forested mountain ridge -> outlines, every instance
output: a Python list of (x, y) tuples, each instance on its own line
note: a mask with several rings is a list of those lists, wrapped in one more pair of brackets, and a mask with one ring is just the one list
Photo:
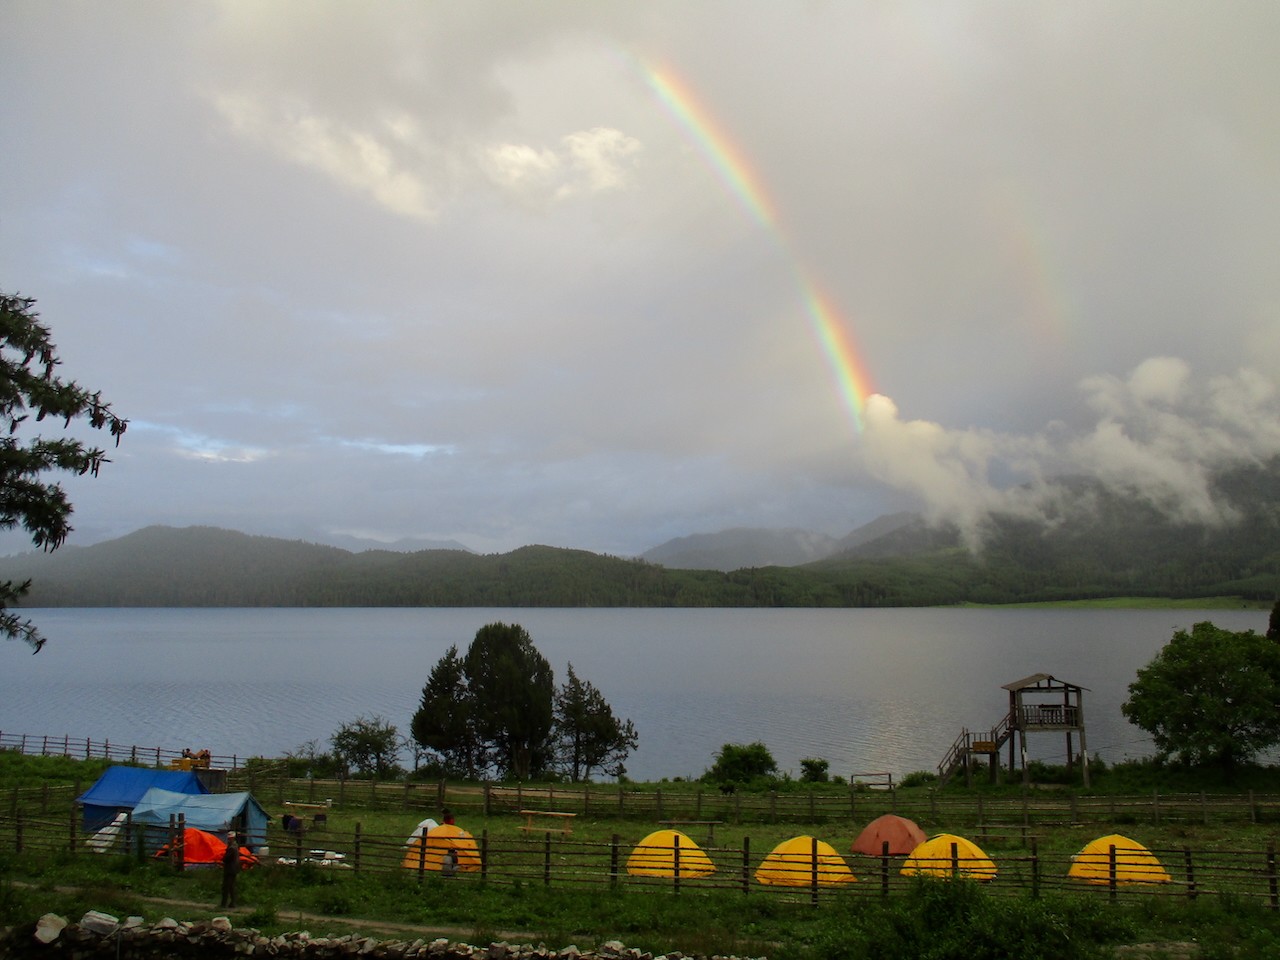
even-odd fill
[(1089, 599), (1113, 596), (1205, 597), (1234, 596), (1270, 603), (1280, 594), (1280, 463), (1238, 470), (1219, 479), (1215, 491), (1235, 510), (1237, 521), (1219, 527), (1173, 522), (1145, 501), (1117, 496), (1088, 481), (1064, 482), (1051, 510), (1037, 519), (993, 516), (983, 528), (981, 553), (967, 551), (956, 528), (896, 518), (882, 534), (834, 556), (805, 566), (748, 568), (732, 571), (670, 569), (656, 564), (561, 548), (531, 545), (505, 554), (479, 555), (460, 550), (350, 552), (339, 548), (244, 534), (210, 527), (153, 527), (98, 545), (0, 559), (0, 579), (34, 581), (24, 606), (561, 606), (565, 607), (660, 606), (904, 606)]

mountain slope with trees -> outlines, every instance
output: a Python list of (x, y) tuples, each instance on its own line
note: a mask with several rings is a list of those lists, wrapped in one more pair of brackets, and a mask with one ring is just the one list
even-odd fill
[(750, 567), (731, 571), (679, 569), (571, 549), (532, 545), (505, 554), (479, 555), (460, 550), (426, 550), (413, 553), (373, 550), (354, 554), (338, 548), (201, 527), (179, 529), (154, 526), (97, 546), (0, 558), (0, 579), (34, 580), (26, 606), (363, 606), (616, 607), (620, 606), (727, 607), (792, 606), (823, 607), (901, 606), (1052, 601), (1128, 596), (1183, 598), (1236, 596), (1269, 605), (1280, 593), (1280, 460), (1220, 477), (1216, 493), (1234, 506), (1238, 521), (1221, 527), (1173, 523), (1147, 502), (1117, 495), (1081, 479), (1061, 483), (1052, 511), (1037, 520), (998, 515), (987, 520), (979, 554), (964, 548), (958, 529), (897, 516), (880, 537), (851, 537), (857, 545), (835, 556), (802, 566)]

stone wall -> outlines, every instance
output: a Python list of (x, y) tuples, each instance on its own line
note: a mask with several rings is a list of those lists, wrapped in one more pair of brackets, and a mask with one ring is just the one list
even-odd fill
[[(76, 924), (49, 913), (36, 922), (0, 934), (0, 956), (16, 958), (48, 958), (147, 960), (158, 958), (277, 957), (316, 960), (323, 958), (430, 958), (434, 960), (686, 960), (683, 954), (671, 953), (662, 959), (612, 940), (593, 952), (583, 952), (572, 946), (557, 951), (540, 946), (495, 943), (483, 948), (446, 940), (379, 940), (352, 934), (340, 937), (312, 937), (307, 931), (268, 936), (253, 929), (233, 927), (228, 917), (217, 917), (207, 921), (185, 922), (167, 918), (150, 925), (137, 916), (123, 920), (91, 910)], [(735, 960), (717, 957), (709, 960)]]

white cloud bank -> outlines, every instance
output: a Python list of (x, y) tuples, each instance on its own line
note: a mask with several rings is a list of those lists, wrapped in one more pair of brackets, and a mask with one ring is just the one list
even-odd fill
[(1160, 356), (1140, 363), (1126, 378), (1091, 376), (1079, 385), (1095, 421), (1087, 431), (1072, 431), (1063, 423), (1051, 424), (1039, 433), (1022, 436), (975, 428), (951, 429), (923, 420), (903, 420), (893, 400), (878, 394), (867, 401), (863, 454), (866, 467), (880, 481), (921, 498), (928, 519), (958, 523), (971, 547), (980, 543), (982, 521), (992, 512), (1041, 519), (1054, 492), (1044, 481), (1066, 475), (1091, 477), (1117, 493), (1142, 497), (1175, 522), (1219, 525), (1236, 519), (1236, 510), (1213, 496), (1212, 477), (1226, 466), (1261, 463), (1280, 454), (1280, 396), (1275, 383), (1256, 371), (1242, 368), (1237, 374), (1197, 381), (1185, 360)]

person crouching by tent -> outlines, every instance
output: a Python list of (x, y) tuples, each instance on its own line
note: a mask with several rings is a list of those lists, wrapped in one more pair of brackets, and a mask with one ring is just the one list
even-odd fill
[(240, 850), (237, 835), (233, 832), (229, 832), (222, 860), (222, 876), (221, 899), (220, 908), (235, 908), (235, 892), (236, 880), (241, 868), (240, 859)]

